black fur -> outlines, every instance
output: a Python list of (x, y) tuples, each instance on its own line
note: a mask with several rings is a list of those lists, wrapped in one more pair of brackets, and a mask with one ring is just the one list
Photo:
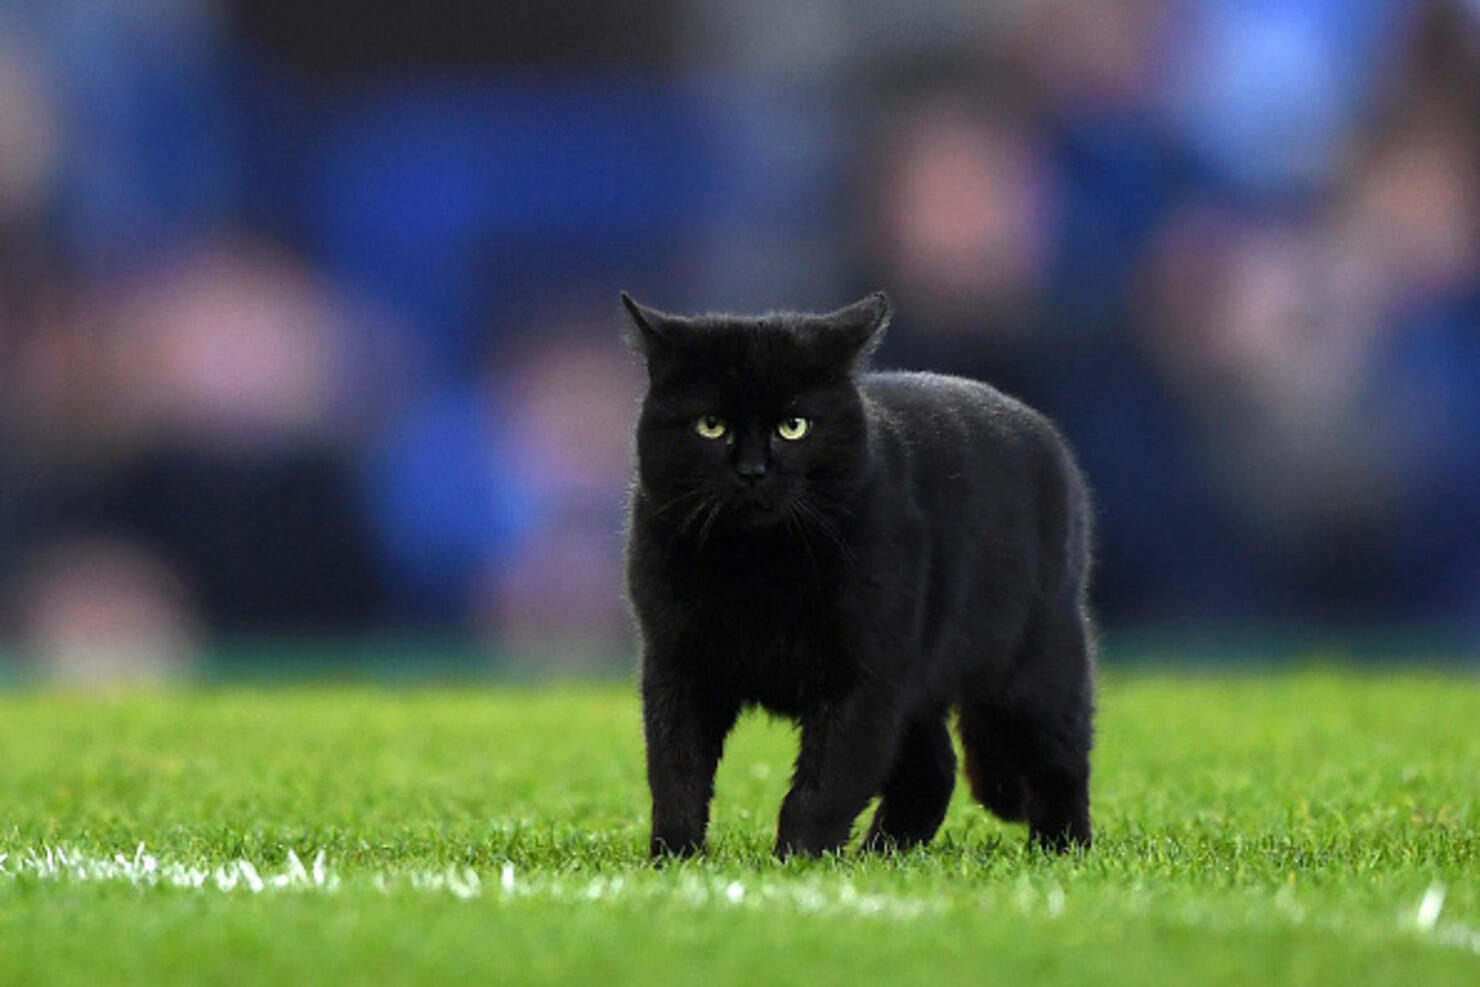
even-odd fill
[[(929, 841), (940, 827), (957, 768), (946, 722), (955, 709), (975, 798), (1006, 820), (1026, 820), (1032, 841), (1055, 851), (1091, 843), (1088, 795), (1093, 675), (1086, 593), (1090, 518), (1084, 485), (1063, 442), (1045, 417), (982, 383), (931, 374), (865, 373), (862, 367), (889, 319), (889, 301), (878, 294), (832, 314), (681, 318), (646, 309), (623, 294), (650, 377), (637, 430), (637, 472), (630, 505), (627, 578), (643, 641), (642, 684), (655, 857), (703, 850), (715, 771), (728, 733), (742, 708), (757, 705), (798, 722), (802, 735), (792, 786), (781, 807), (776, 854), (837, 852), (871, 797), (883, 796), (864, 841), (866, 849), (904, 848)], [(777, 433), (778, 422), (809, 419), (811, 431), (791, 442)], [(723, 436), (705, 439), (695, 425), (705, 415), (723, 420)]]

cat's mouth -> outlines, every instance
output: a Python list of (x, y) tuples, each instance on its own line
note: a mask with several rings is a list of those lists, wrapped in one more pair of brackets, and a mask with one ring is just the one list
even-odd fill
[(760, 491), (751, 490), (735, 497), (731, 502), (728, 514), (733, 523), (743, 527), (761, 527), (779, 523), (784, 520), (785, 512), (779, 500)]

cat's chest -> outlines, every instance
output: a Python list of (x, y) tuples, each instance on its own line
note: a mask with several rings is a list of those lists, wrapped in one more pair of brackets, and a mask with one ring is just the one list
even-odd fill
[(767, 583), (725, 582), (698, 588), (692, 601), (690, 639), (696, 643), (693, 658), (703, 666), (709, 681), (746, 703), (757, 703), (782, 714), (795, 714), (813, 704), (833, 697), (856, 677), (857, 655), (844, 641), (836, 598), (824, 587), (794, 585), (782, 575)]

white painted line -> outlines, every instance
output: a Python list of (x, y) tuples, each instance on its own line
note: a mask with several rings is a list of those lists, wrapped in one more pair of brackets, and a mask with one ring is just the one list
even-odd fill
[[(426, 893), (445, 893), (465, 901), (486, 896), (484, 878), (471, 867), (449, 866), (442, 870), (381, 871), (345, 879), (331, 868), (323, 851), (318, 852), (309, 866), (291, 849), (279, 869), (263, 868), (244, 858), (213, 866), (159, 858), (140, 844), (131, 855), (99, 856), (55, 845), (0, 854), (0, 881), (28, 878), (64, 884), (102, 882), (258, 895), (277, 892), (333, 893), (349, 883), (390, 895), (405, 890)], [(677, 901), (695, 907), (766, 909), (778, 907), (805, 913), (837, 913), (905, 921), (946, 910), (945, 899), (861, 892), (848, 880), (760, 880), (747, 884), (721, 875), (685, 873), (671, 881), (633, 882), (622, 874), (579, 877), (519, 875), (512, 861), (501, 864), (492, 896), (499, 901), (536, 900), (606, 903)]]

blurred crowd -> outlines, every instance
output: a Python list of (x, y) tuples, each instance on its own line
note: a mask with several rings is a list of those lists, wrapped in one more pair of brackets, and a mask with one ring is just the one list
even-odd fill
[(893, 294), (897, 315), (880, 363), (977, 375), (1040, 406), (1062, 423), (1098, 494), (1098, 607), (1105, 622), (1434, 621), (1480, 625), (1480, 3), (1475, 0), (913, 0), (425, 0), (419, 4), (338, 0), (0, 0), (0, 651), (59, 668), (170, 667), (224, 634), (454, 633), (536, 662), (585, 662), (626, 655), (619, 534), (639, 371), (618, 340), (618, 289), (668, 310), (830, 309), (880, 287)]

